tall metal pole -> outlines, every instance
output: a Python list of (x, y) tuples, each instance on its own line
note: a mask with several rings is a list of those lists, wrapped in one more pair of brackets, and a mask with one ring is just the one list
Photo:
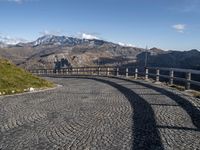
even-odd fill
[(148, 47), (146, 46), (145, 59), (145, 69), (147, 67), (148, 55)]

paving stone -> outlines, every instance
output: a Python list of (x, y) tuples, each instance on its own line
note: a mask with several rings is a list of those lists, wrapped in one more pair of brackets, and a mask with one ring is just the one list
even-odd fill
[[(152, 85), (144, 82), (136, 83), (113, 78), (97, 77), (95, 78), (47, 78), (58, 84), (64, 85), (55, 89), (34, 93), (11, 96), (0, 97), (0, 149), (4, 150), (17, 149), (58, 149), (62, 150), (69, 149), (93, 150), (106, 149), (111, 150), (150, 149), (154, 150), (159, 149), (180, 149), (191, 150), (200, 148), (200, 130), (196, 123), (199, 123), (198, 117), (194, 123), (191, 113), (199, 113), (189, 109), (167, 93), (172, 91), (168, 90), (168, 92), (157, 90), (162, 87), (151, 88)], [(184, 100), (191, 103), (196, 107), (200, 108), (200, 103), (187, 97), (181, 96)]]

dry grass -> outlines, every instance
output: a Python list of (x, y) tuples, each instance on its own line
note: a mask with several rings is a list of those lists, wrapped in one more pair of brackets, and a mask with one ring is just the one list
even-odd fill
[(53, 87), (53, 83), (49, 82), (45, 80), (35, 76), (24, 70), (15, 66), (15, 65), (8, 61), (9, 60), (0, 59), (0, 92), (6, 94), (13, 94), (13, 90), (15, 94), (16, 93), (24, 92), (24, 89), (27, 89), (31, 87), (36, 88), (46, 88)]

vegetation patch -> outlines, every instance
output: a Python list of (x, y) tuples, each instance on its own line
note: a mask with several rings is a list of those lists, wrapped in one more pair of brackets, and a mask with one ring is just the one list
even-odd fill
[(8, 60), (0, 59), (0, 95), (12, 94), (24, 92), (31, 88), (42, 89), (49, 88), (54, 86), (53, 83), (50, 82), (35, 76), (28, 72), (22, 69), (17, 67), (9, 61)]
[(180, 91), (184, 91), (185, 89), (185, 87), (178, 85), (173, 85), (175, 84), (171, 85), (168, 85), (171, 87), (176, 89)]
[(199, 91), (189, 90), (188, 93), (193, 96), (193, 97), (198, 98), (200, 99), (200, 92)]

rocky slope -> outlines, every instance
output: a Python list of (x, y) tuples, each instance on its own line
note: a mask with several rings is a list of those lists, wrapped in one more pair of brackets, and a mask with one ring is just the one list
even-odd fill
[(81, 66), (103, 64), (108, 64), (113, 65), (130, 62), (136, 62), (136, 57), (139, 53), (144, 52), (144, 49), (131, 47), (124, 47), (117, 44), (101, 40), (95, 39), (82, 39), (63, 36), (57, 36), (50, 35), (44, 36), (39, 38), (35, 41), (28, 43), (19, 43), (19, 44), (0, 49), (0, 54), (5, 57), (11, 60), (15, 63), (28, 69), (37, 68), (52, 68), (54, 64), (55, 58), (60, 59), (64, 58), (68, 60), (72, 66)]
[[(71, 66), (80, 66), (103, 65), (129, 65), (127, 64), (135, 65), (144, 66), (144, 62), (146, 50), (141, 48), (123, 46), (111, 42), (95, 39), (82, 39), (63, 36), (48, 35), (41, 37), (32, 42), (26, 43), (19, 43), (15, 45), (8, 45), (5, 47), (0, 48), (0, 55), (11, 60), (16, 64), (20, 66), (28, 69), (41, 68), (52, 68), (54, 65), (54, 61), (64, 59), (68, 61)], [(173, 51), (165, 51), (155, 48), (149, 49), (148, 58), (148, 65), (151, 66), (174, 67), (185, 68), (190, 68), (199, 69), (200, 62), (200, 52), (196, 50), (189, 51), (185, 52)]]
[[(200, 70), (200, 51), (196, 50), (191, 50), (189, 51), (167, 51), (164, 53), (159, 54), (157, 55), (153, 55), (149, 53), (148, 54), (148, 66), (159, 67), (177, 68), (194, 69)], [(142, 53), (137, 56), (138, 64), (140, 66), (144, 65), (144, 61), (145, 53)]]

